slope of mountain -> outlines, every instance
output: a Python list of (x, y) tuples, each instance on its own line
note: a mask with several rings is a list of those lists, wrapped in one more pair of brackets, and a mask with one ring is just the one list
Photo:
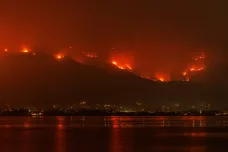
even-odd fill
[(0, 57), (0, 104), (25, 105), (45, 106), (55, 104), (72, 104), (85, 100), (91, 103), (114, 103), (135, 104), (136, 101), (140, 100), (150, 105), (160, 106), (164, 104), (179, 103), (183, 105), (191, 105), (195, 103), (207, 102), (217, 104), (226, 104), (223, 102), (228, 96), (227, 87), (222, 85), (218, 85), (206, 83), (172, 82), (166, 83), (150, 81), (142, 78), (128, 71), (119, 69), (109, 64), (106, 68), (101, 68), (94, 66), (81, 64), (67, 57), (61, 59), (57, 59), (52, 56), (45, 54), (20, 53), (18, 54), (4, 55)]
[(112, 71), (108, 71), (104, 69), (88, 65), (83, 65), (75, 61), (70, 58), (66, 57), (61, 60), (56, 59), (51, 56), (42, 54), (42, 55), (37, 54), (35, 55), (29, 53), (27, 54), (23, 54), (5, 55), (0, 58), (0, 79), (1, 103), (15, 103), (20, 104), (24, 103), (27, 104), (31, 103), (42, 104), (49, 102), (50, 104), (55, 103), (73, 103), (82, 100), (94, 100), (97, 102), (105, 102), (109, 100), (115, 100), (115, 96), (123, 97), (133, 91), (137, 91), (141, 87), (146, 87), (150, 81), (141, 78), (127, 71), (116, 69)]

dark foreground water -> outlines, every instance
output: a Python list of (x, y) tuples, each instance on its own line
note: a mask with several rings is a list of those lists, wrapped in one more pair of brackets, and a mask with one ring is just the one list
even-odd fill
[(38, 117), (0, 117), (0, 152), (166, 152), (224, 152), (228, 152), (228, 117)]

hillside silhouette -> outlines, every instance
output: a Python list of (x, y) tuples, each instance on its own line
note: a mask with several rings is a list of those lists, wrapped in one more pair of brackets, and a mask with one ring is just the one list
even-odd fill
[(79, 63), (68, 57), (59, 60), (50, 55), (42, 53), (38, 53), (35, 55), (31, 53), (19, 53), (17, 54), (8, 54), (0, 56), (0, 104), (3, 105), (8, 104), (22, 106), (26, 105), (30, 106), (48, 106), (54, 104), (58, 104), (62, 105), (69, 104), (73, 104), (83, 100), (93, 104), (99, 103), (132, 104), (139, 100), (150, 105), (158, 106), (169, 103), (179, 103), (183, 105), (188, 105), (196, 103), (207, 102), (218, 104), (223, 100), (227, 98), (227, 90), (225, 86), (211, 83), (189, 82), (182, 82), (182, 81), (162, 83), (144, 79), (126, 70), (121, 70), (111, 65), (107, 65), (103, 67), (97, 67), (90, 64), (87, 65)]

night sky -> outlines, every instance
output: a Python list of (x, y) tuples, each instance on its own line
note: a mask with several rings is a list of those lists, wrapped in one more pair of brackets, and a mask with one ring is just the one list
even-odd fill
[(134, 68), (143, 73), (148, 74), (154, 70), (166, 71), (167, 72), (181, 68), (180, 65), (185, 65), (192, 53), (202, 50), (214, 60), (225, 60), (227, 56), (227, 45), (228, 23), (226, 18), (228, 14), (226, 7), (228, 4), (227, 0), (184, 0), (140, 0), (142, 1), (131, 0), (56, 0), (0, 0), (0, 48), (8, 48), (14, 50), (18, 49), (23, 44), (27, 45), (32, 48), (38, 47), (43, 48), (48, 52), (53, 52), (60, 51), (70, 46), (74, 48), (67, 53), (72, 55), (82, 51), (96, 52), (99, 56), (106, 57), (110, 54), (111, 47), (116, 49), (116, 50), (127, 54), (130, 52), (134, 57), (135, 66)]

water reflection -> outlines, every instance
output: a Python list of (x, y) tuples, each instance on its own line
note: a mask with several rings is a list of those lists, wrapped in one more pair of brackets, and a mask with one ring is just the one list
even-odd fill
[[(110, 143), (109, 148), (110, 148), (110, 152), (131, 152), (134, 144), (131, 137), (130, 138), (131, 134), (128, 135), (127, 136), (125, 131), (127, 124), (121, 124), (120, 121), (121, 121), (120, 117), (115, 117), (115, 116), (110, 118), (112, 126), (111, 129)], [(123, 119), (125, 120), (130, 119), (126, 118), (128, 119)]]
[(120, 137), (119, 139), (120, 133), (119, 129), (118, 129), (114, 127), (111, 129), (111, 139), (110, 148), (110, 152), (122, 152), (122, 148), (119, 142), (120, 142)]
[(189, 148), (189, 152), (206, 152), (207, 150), (208, 149), (204, 146), (192, 146)]
[(66, 137), (64, 128), (63, 124), (64, 118), (63, 116), (58, 116), (57, 118), (56, 116), (57, 122), (57, 128), (56, 133), (57, 131), (56, 136), (57, 134), (56, 139), (56, 145), (55, 143), (56, 151), (59, 152), (66, 152)]
[(16, 151), (21, 152), (27, 151), (30, 152), (64, 152), (73, 151), (114, 152), (130, 152), (134, 151), (141, 152), (147, 152), (151, 151), (156, 152), (172, 151), (176, 152), (180, 151), (187, 152), (201, 152), (210, 151), (208, 152), (220, 151), (216, 149), (220, 147), (226, 148), (227, 146), (226, 140), (228, 140), (228, 128), (224, 127), (228, 122), (228, 117), (42, 117), (38, 118), (30, 117), (0, 117), (0, 132), (1, 136), (0, 140), (1, 146), (1, 151), (12, 152)]
[[(27, 129), (26, 129), (22, 131), (23, 141), (21, 141), (25, 143), (19, 144), (18, 150), (19, 149), (21, 149), (23, 151), (28, 152), (26, 151), (32, 152), (34, 151), (34, 147), (33, 144), (35, 143), (30, 141), (34, 139), (31, 138), (31, 131)], [(29, 127), (29, 123), (24, 123), (26, 124), (25, 127), (27, 128)]]
[(183, 134), (185, 135), (183, 136), (197, 137), (205, 137), (207, 135), (206, 132), (187, 132)]
[(195, 116), (167, 117), (164, 116), (160, 117), (130, 117), (132, 118), (126, 117), (115, 117), (111, 116), (113, 117), (105, 117), (104, 120), (104, 126), (109, 126), (117, 128), (119, 127), (123, 128), (121, 127), (213, 127), (224, 126), (228, 126), (228, 121), (225, 119), (228, 119), (228, 117), (224, 117), (221, 124), (221, 120), (218, 120), (214, 117), (207, 117)]

